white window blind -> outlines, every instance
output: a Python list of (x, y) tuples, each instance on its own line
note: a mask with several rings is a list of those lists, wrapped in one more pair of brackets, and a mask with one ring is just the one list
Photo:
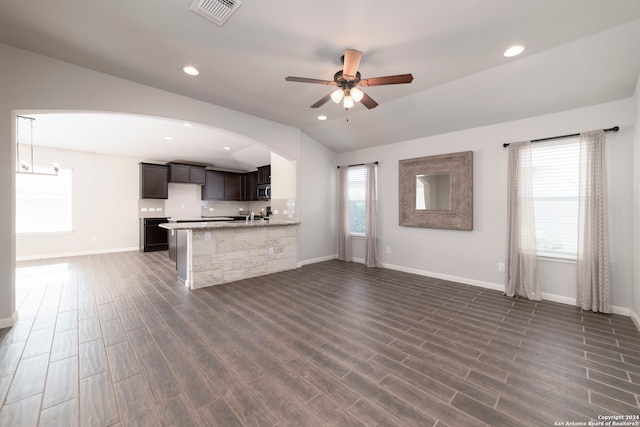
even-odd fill
[[(72, 173), (70, 168), (60, 168), (58, 175), (16, 174), (16, 233), (24, 233), (67, 232), (72, 230)], [(33, 171), (38, 172), (47, 170), (51, 171), (51, 167), (39, 168), (36, 164)]]
[(579, 161), (580, 147), (578, 137), (562, 141), (542, 142), (532, 145), (533, 188), (534, 196), (534, 209), (536, 228), (537, 251), (540, 256), (575, 259), (577, 255), (577, 234), (579, 183)]
[(365, 201), (365, 170), (364, 166), (356, 166), (348, 168), (349, 194), (350, 229), (352, 235), (365, 236), (365, 231), (366, 208)]

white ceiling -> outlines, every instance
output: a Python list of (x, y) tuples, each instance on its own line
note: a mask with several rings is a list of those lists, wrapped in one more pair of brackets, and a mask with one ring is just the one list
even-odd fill
[[(33, 145), (133, 157), (144, 160), (157, 162), (184, 161), (200, 163), (222, 169), (245, 171), (255, 170), (257, 166), (270, 164), (270, 150), (265, 146), (258, 145), (255, 141), (227, 131), (200, 124), (149, 116), (107, 113), (65, 113), (27, 114), (33, 119)], [(31, 142), (31, 133), (28, 121), (24, 121), (18, 129), (20, 142), (28, 146)]]
[[(640, 69), (640, 0), (548, 0), (526, 1), (502, 0), (408, 0), (390, 3), (379, 0), (269, 1), (242, 0), (242, 5), (221, 28), (189, 10), (193, 0), (113, 0), (107, 1), (61, 0), (50, 2), (0, 0), (0, 42), (5, 43), (106, 73), (299, 128), (314, 139), (339, 152), (522, 118), (631, 97)], [(285, 82), (286, 75), (330, 80), (341, 67), (339, 59), (345, 48), (356, 48), (364, 53), (359, 69), (363, 78), (408, 73), (415, 77), (411, 84), (366, 88), (366, 92), (381, 105), (370, 111), (359, 105), (348, 111), (330, 102), (315, 110), (308, 107), (330, 91), (327, 86)], [(528, 46), (523, 56), (505, 59), (501, 53), (515, 42)], [(188, 155), (183, 146), (168, 145), (164, 155), (180, 159)], [(190, 63), (202, 72), (198, 77), (189, 77), (180, 70)], [(139, 141), (123, 145), (128, 150), (146, 149)], [(231, 138), (208, 128), (213, 138)], [(320, 123), (315, 117), (325, 113), (329, 119)], [(114, 142), (105, 138), (105, 147)], [(202, 140), (191, 147), (197, 150)]]

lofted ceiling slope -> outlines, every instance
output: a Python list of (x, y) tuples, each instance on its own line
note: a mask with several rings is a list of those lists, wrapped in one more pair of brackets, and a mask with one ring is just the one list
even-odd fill
[[(0, 42), (127, 79), (295, 127), (337, 152), (347, 151), (615, 100), (632, 96), (640, 69), (640, 1), (634, 0), (607, 2), (600, 0), (540, 0), (533, 2), (506, 0), (409, 0), (391, 5), (378, 0), (272, 1), (243, 0), (241, 6), (222, 27), (190, 11), (192, 0), (115, 0), (96, 2), (77, 0), (38, 2), (0, 0)], [(330, 102), (317, 110), (308, 107), (331, 90), (327, 86), (285, 82), (284, 77), (290, 75), (330, 80), (341, 67), (340, 56), (346, 48), (356, 48), (364, 53), (359, 69), (364, 78), (412, 72), (414, 79), (412, 84), (374, 87), (364, 90), (381, 105), (371, 111), (358, 104), (348, 111)], [(527, 50), (520, 57), (504, 58), (501, 52), (514, 43), (526, 44)], [(181, 72), (184, 65), (194, 65), (201, 73), (195, 78)], [(327, 121), (317, 121), (319, 113), (328, 116)]]

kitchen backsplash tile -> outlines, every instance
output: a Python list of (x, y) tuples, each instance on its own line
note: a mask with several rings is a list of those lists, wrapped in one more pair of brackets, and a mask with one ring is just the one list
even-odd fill
[(237, 201), (201, 201), (201, 216), (238, 216), (240, 211), (254, 212), (256, 216), (261, 212), (266, 215), (267, 206), (269, 206), (269, 201), (247, 201), (243, 202)]
[(138, 216), (143, 218), (154, 217), (166, 217), (165, 200), (161, 199), (138, 199)]
[(270, 218), (274, 221), (295, 221), (296, 217), (296, 203), (295, 199), (270, 199), (272, 214)]

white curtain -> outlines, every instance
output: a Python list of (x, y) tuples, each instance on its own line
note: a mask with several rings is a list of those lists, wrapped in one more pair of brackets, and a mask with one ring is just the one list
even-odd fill
[(379, 266), (379, 260), (377, 246), (377, 180), (376, 165), (373, 163), (365, 163), (365, 206), (366, 211), (365, 226), (365, 242), (366, 246), (365, 265), (368, 267), (375, 267)]
[(603, 130), (584, 132), (580, 136), (579, 212), (578, 225), (578, 244), (577, 267), (578, 286), (577, 295), (577, 306), (596, 312), (611, 313), (611, 287), (609, 273), (608, 215), (607, 210), (607, 186), (605, 144), (606, 138)]
[(508, 259), (506, 270), (505, 295), (510, 296), (518, 295), (526, 297), (531, 300), (541, 300), (541, 293), (538, 280), (537, 258), (533, 196), (531, 142), (510, 143), (509, 148), (508, 191)]
[(339, 180), (338, 227), (338, 259), (342, 261), (352, 261), (352, 249), (349, 220), (349, 190), (348, 169), (347, 165), (339, 168)]

